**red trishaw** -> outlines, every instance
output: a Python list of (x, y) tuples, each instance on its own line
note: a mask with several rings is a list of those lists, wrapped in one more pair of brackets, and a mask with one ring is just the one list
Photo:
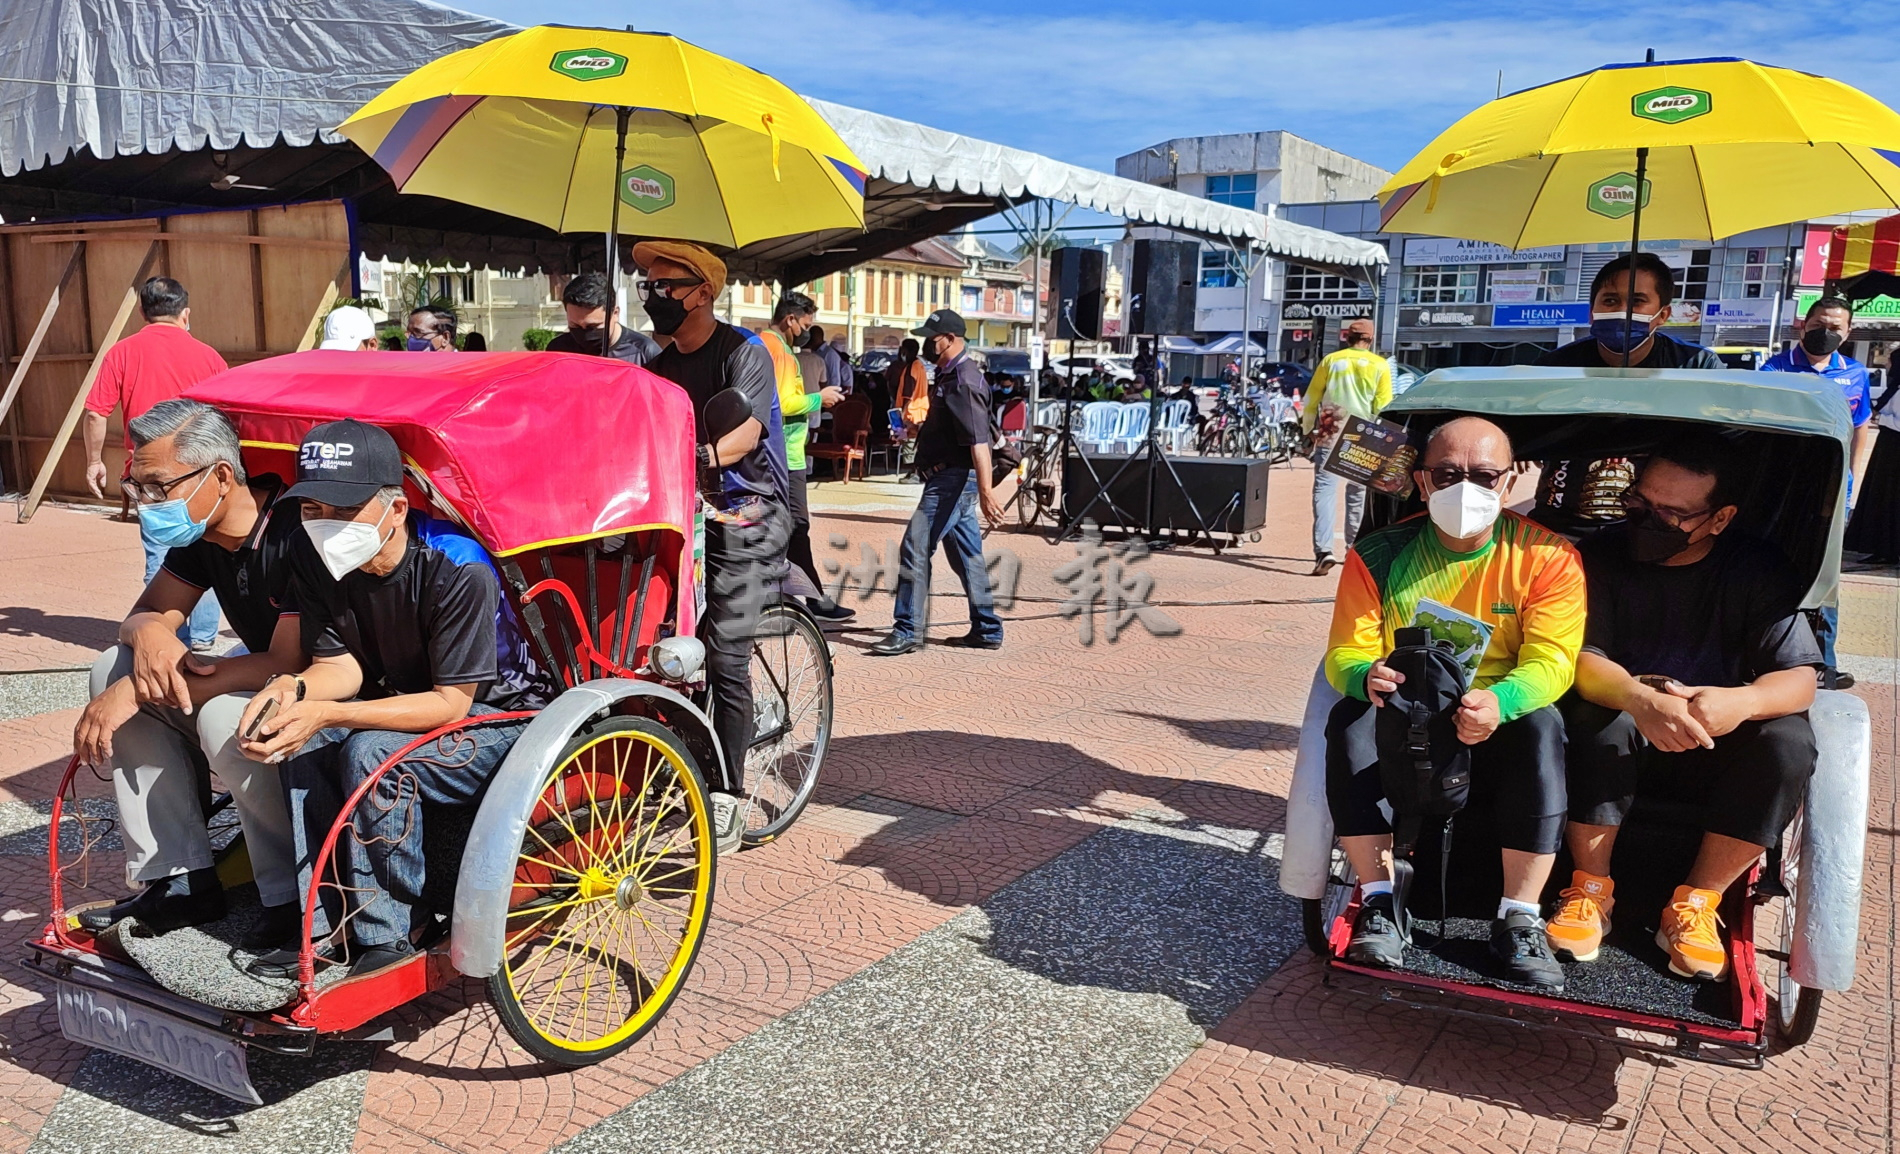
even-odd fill
[[(376, 771), (379, 778), (408, 756), (452, 760), (468, 727), (531, 717), (477, 807), (434, 814), (424, 825), (434, 936), (411, 962), (351, 980), (345, 966), (321, 966), (307, 940), (294, 981), (251, 976), (235, 943), (258, 912), (241, 834), (223, 798), (208, 800), (220, 874), (236, 900), (224, 922), (153, 937), (128, 920), (96, 935), (77, 926), (92, 857), (111, 835), (109, 825), (74, 804), (75, 758), (54, 802), (50, 851), (51, 915), (30, 960), (56, 980), (62, 1028), (73, 1039), (139, 1059), (244, 1101), (255, 1102), (244, 1047), (307, 1055), (320, 1035), (374, 1038), (373, 1019), (461, 975), (483, 978), (506, 1029), (527, 1052), (556, 1065), (588, 1065), (629, 1047), (662, 1016), (686, 979), (706, 930), (715, 874), (705, 776), (722, 761), (702, 691), (703, 648), (693, 636), (702, 594), (691, 402), (681, 389), (638, 368), (594, 358), (530, 353), (450, 356), (316, 352), (252, 363), (197, 386), (190, 395), (218, 406), (237, 422), (250, 471), (294, 476), (296, 446), (313, 424), (348, 416), (387, 428), (405, 454), (410, 501), (422, 512), (457, 523), (486, 547), (532, 648), (563, 690), (541, 711), (471, 718), (418, 737)], [(752, 658), (758, 735), (747, 757), (747, 843), (767, 842), (795, 818), (810, 798), (830, 734), (831, 660), (821, 631), (795, 598), (768, 595)], [(304, 915), (338, 882), (334, 859), (357, 830), (349, 818), (376, 778), (351, 796), (316, 860)]]

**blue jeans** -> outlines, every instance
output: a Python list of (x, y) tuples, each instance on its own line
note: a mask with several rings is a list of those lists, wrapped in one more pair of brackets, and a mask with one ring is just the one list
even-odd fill
[[(412, 928), (412, 907), (422, 899), (425, 880), (423, 829), (425, 806), (476, 806), (527, 720), (465, 728), (420, 748), (378, 780), (357, 807), (351, 827), (340, 834), (326, 882), (313, 923), (313, 934), (321, 939), (345, 920), (353, 919), (350, 936), (363, 948), (386, 945), (408, 937)], [(315, 858), (348, 797), (390, 755), (420, 735), (406, 732), (327, 729), (285, 766), (283, 778), (292, 818), (300, 897), (308, 892)], [(471, 707), (471, 715), (498, 712), (479, 703)], [(343, 894), (349, 894), (349, 914), (343, 912)]]
[(1312, 497), (1313, 519), (1313, 547), (1316, 560), (1334, 554), (1335, 525), (1342, 489), (1345, 502), (1345, 543), (1348, 551), (1354, 546), (1366, 510), (1367, 489), (1321, 468), (1329, 450), (1321, 450), (1314, 456), (1315, 476)]
[(1818, 619), (1814, 632), (1821, 651), (1825, 666), (1829, 669), (1837, 669), (1835, 646), (1835, 639), (1838, 633), (1838, 621), (1839, 611), (1837, 606), (1822, 606), (1817, 613)]
[(1002, 622), (994, 612), (977, 513), (978, 485), (973, 468), (945, 468), (925, 481), (919, 503), (909, 523), (901, 549), (893, 621), (893, 636), (909, 639), (923, 636), (929, 627), (930, 564), (937, 545), (941, 542), (949, 565), (963, 586), (969, 605), (972, 632), (984, 640), (999, 641), (1003, 638)]
[[(193, 648), (204, 649), (212, 645), (218, 634), (220, 619), (220, 606), (215, 593), (207, 590), (202, 595), (184, 627), (179, 632), (179, 638)], [(169, 549), (147, 537), (141, 524), (141, 540), (146, 560), (144, 578), (148, 585), (161, 566)]]

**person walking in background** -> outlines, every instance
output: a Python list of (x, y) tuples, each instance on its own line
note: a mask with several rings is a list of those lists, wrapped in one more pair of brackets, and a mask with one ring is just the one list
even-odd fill
[(845, 396), (851, 396), (855, 390), (855, 373), (842, 335), (828, 341), (822, 327), (813, 324), (808, 334), (809, 347), (820, 354), (826, 362), (828, 383), (837, 386)]
[(1324, 470), (1323, 466), (1349, 415), (1373, 421), (1393, 397), (1390, 363), (1373, 351), (1375, 332), (1371, 319), (1351, 320), (1341, 331), (1343, 346), (1320, 361), (1309, 383), (1301, 430), (1315, 440), (1312, 458), (1315, 468), (1312, 498), (1314, 565), (1313, 576), (1325, 576), (1338, 563), (1333, 553), (1334, 531), (1342, 487), (1345, 495), (1345, 543), (1348, 550), (1354, 547), (1365, 510), (1366, 488)]
[(927, 372), (919, 357), (920, 347), (918, 340), (907, 338), (900, 343), (898, 356), (885, 371), (894, 406), (899, 411), (905, 430), (905, 439), (900, 449), (900, 473), (906, 476), (914, 475), (918, 432), (926, 419), (930, 403), (929, 380)]
[(940, 542), (968, 600), (971, 626), (966, 634), (945, 640), (945, 644), (976, 649), (1000, 649), (1004, 628), (993, 607), (977, 514), (992, 525), (1001, 521), (1001, 508), (993, 489), (991, 473), (991, 427), (988, 392), (980, 367), (966, 354), (966, 322), (954, 310), (935, 310), (914, 333), (924, 338), (924, 354), (937, 364), (929, 412), (918, 435), (917, 471), (925, 486), (902, 543), (891, 633), (867, 649), (872, 656), (897, 656), (922, 649), (929, 622), (930, 568), (932, 556)]
[[(1854, 427), (1850, 461), (1848, 504), (1851, 511), (1857, 503), (1875, 441), (1872, 398), (1868, 371), (1860, 362), (1839, 351), (1852, 333), (1852, 305), (1843, 298), (1825, 295), (1809, 307), (1798, 329), (1798, 344), (1773, 356), (1761, 366), (1762, 371), (1812, 373), (1833, 381), (1840, 389)], [(1816, 636), (1826, 668), (1835, 672), (1835, 686), (1848, 689), (1856, 683), (1852, 674), (1837, 672), (1835, 642), (1838, 631), (1838, 605), (1822, 606)]]
[[(123, 445), (129, 458), (134, 446), (129, 424), (157, 404), (179, 396), (185, 389), (228, 368), (220, 353), (190, 335), (189, 294), (182, 284), (168, 277), (150, 277), (139, 288), (139, 298), (144, 327), (114, 344), (100, 360), (100, 370), (86, 399), (82, 434), (86, 460), (85, 481), (93, 494), (102, 498), (109, 473), (102, 459), (108, 419), (117, 407), (127, 428)], [(196, 652), (209, 651), (215, 644), (221, 612), (215, 595), (206, 592), (179, 634)], [(145, 556), (144, 581), (149, 584), (172, 544), (152, 537), (141, 520), (141, 539)], [(186, 479), (182, 477), (171, 480), (173, 486)]]
[(436, 352), (455, 351), (456, 317), (451, 311), (430, 307), (420, 307), (411, 311), (407, 319), (406, 352)]
[(376, 351), (381, 347), (377, 327), (366, 311), (359, 307), (346, 305), (334, 308), (325, 319), (323, 338), (318, 347), (322, 350), (355, 351)]
[[(817, 572), (810, 541), (810, 521), (807, 486), (809, 469), (806, 452), (812, 418), (823, 408), (834, 406), (842, 399), (842, 391), (823, 384), (823, 359), (813, 356), (809, 362), (819, 375), (815, 383), (806, 380), (799, 350), (803, 345), (817, 305), (808, 295), (794, 291), (785, 293), (776, 305), (771, 325), (759, 334), (773, 362), (784, 433), (789, 486), (787, 494), (792, 527), (786, 551), (787, 559), (807, 575), (814, 587), (822, 589), (823, 583)], [(806, 599), (814, 614), (826, 621), (846, 621), (855, 617), (855, 612), (821, 596)]]
[(631, 364), (644, 366), (660, 353), (660, 346), (653, 338), (623, 326), (617, 296), (605, 274), (595, 272), (573, 277), (563, 289), (562, 299), (567, 321), (567, 331), (555, 336), (546, 347), (546, 351), (603, 355), (603, 335), (605, 339), (605, 355)]

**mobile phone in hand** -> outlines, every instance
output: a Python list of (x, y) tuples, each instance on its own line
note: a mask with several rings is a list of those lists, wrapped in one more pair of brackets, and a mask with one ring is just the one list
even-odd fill
[(243, 734), (243, 740), (248, 742), (256, 740), (263, 726), (278, 710), (279, 701), (276, 697), (267, 699)]

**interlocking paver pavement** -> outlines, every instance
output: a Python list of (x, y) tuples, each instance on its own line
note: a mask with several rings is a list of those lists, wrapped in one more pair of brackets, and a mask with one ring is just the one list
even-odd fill
[[(562, 1071), (531, 1061), (502, 1030), (479, 981), (461, 981), (389, 1016), (394, 1043), (338, 1047), (316, 1063), (264, 1061), (275, 1104), (247, 1112), (60, 1039), (43, 981), (13, 966), (0, 971), (0, 1150), (542, 1151), (552, 1149), (976, 1149), (1166, 1153), (1268, 1151), (1869, 1151), (1890, 1149), (1894, 1118), (1895, 686), (1862, 682), (1876, 719), (1874, 800), (1858, 988), (1827, 998), (1816, 1040), (1747, 1073), (1629, 1052), (1591, 1038), (1436, 1016), (1331, 986), (1297, 943), (1297, 912), (1272, 883), (1304, 693), (1322, 642), (1333, 583), (1304, 577), (1306, 466), (1275, 469), (1266, 540), (1216, 557), (1203, 550), (1164, 551), (1142, 562), (1184, 634), (1081, 646), (1051, 573), (1075, 553), (1020, 534), (991, 536), (1024, 560), (1006, 649), (986, 654), (936, 647), (906, 659), (872, 660), (861, 652), (888, 619), (888, 594), (858, 605), (865, 626), (837, 637), (837, 734), (814, 806), (779, 843), (722, 862), (712, 926), (686, 992), (640, 1044), (596, 1067)], [(0, 671), (78, 664), (107, 639), (138, 581), (136, 533), (93, 514), (50, 508), (28, 526), (0, 525)], [(16, 943), (44, 918), (43, 819), (76, 712), (0, 721), (1, 939)], [(914, 492), (853, 487), (850, 507), (824, 508), (837, 486), (820, 487), (818, 529), (889, 549)], [(1857, 669), (1891, 669), (1900, 616), (1890, 578), (1857, 575), (1844, 637), (1866, 650)], [(87, 893), (118, 892), (119, 854), (99, 851)], [(937, 635), (962, 631), (960, 600), (935, 601)], [(105, 783), (82, 776), (82, 794), (105, 805)]]

